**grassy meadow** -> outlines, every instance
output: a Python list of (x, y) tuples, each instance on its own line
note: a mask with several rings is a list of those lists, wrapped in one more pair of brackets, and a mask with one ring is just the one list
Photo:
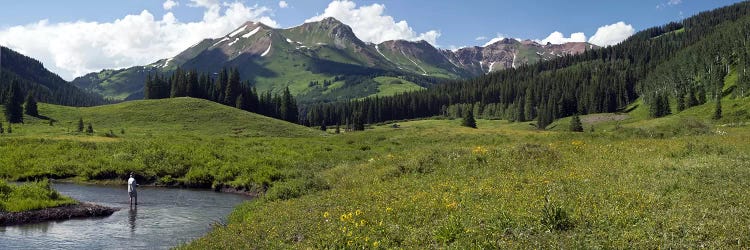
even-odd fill
[[(270, 119), (197, 99), (181, 98), (166, 100), (140, 101), (90, 108), (72, 108), (41, 104), (39, 113), (58, 121), (51, 126), (48, 120), (27, 117), (27, 123), (13, 126), (13, 134), (0, 135), (0, 177), (7, 179), (68, 178), (84, 181), (121, 180), (132, 170), (147, 182), (208, 188), (227, 186), (258, 192), (263, 195), (236, 208), (226, 225), (218, 225), (207, 235), (183, 246), (188, 249), (265, 248), (459, 248), (750, 248), (750, 148), (750, 129), (747, 125), (750, 99), (725, 99), (723, 119), (710, 121), (712, 102), (660, 119), (646, 119), (643, 104), (627, 114), (601, 114), (582, 116), (586, 133), (566, 132), (570, 119), (560, 119), (548, 131), (538, 131), (527, 123), (479, 120), (477, 130), (459, 126), (460, 120), (423, 120), (399, 122), (400, 128), (392, 128), (391, 124), (376, 125), (362, 132), (334, 134)], [(79, 118), (93, 124), (94, 135), (74, 131)]]

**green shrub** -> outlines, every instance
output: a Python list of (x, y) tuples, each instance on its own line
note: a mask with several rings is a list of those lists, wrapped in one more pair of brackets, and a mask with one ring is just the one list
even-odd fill
[(281, 200), (286, 200), (299, 197), (303, 195), (330, 188), (326, 181), (319, 177), (315, 176), (307, 176), (309, 177), (298, 178), (287, 181), (280, 182), (273, 185), (265, 194), (265, 199), (270, 201)]
[(0, 192), (4, 193), (0, 197), (0, 211), (16, 212), (40, 209), (49, 207), (53, 207), (77, 203), (76, 201), (68, 197), (61, 195), (56, 191), (51, 188), (51, 183), (47, 180), (41, 180), (43, 181), (32, 182), (28, 182), (18, 186), (9, 185), (6, 183), (0, 183)]
[(545, 196), (545, 203), (542, 209), (541, 224), (551, 230), (565, 231), (571, 229), (574, 225), (568, 211), (561, 206), (556, 204), (549, 199), (549, 196)]
[(464, 231), (464, 227), (460, 219), (456, 216), (451, 216), (445, 220), (434, 232), (435, 239), (439, 242), (443, 244), (449, 244), (453, 242), (460, 237), (460, 236)]
[(185, 184), (189, 187), (204, 188), (208, 188), (212, 187), (214, 180), (214, 176), (210, 172), (210, 171), (204, 168), (198, 167), (194, 167), (189, 170), (185, 176)]

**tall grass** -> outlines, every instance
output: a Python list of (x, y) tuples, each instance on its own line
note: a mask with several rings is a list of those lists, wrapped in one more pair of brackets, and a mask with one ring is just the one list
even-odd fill
[(9, 212), (16, 212), (34, 210), (73, 204), (77, 204), (77, 202), (71, 198), (60, 194), (56, 191), (52, 189), (48, 180), (24, 183), (20, 185), (8, 184), (0, 179), (0, 211)]

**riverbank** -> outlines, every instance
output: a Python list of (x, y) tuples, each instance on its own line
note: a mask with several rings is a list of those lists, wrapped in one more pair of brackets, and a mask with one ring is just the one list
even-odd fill
[[(259, 190), (250, 190), (242, 188), (237, 188), (226, 185), (221, 185), (214, 188), (208, 188), (190, 187), (185, 185), (175, 184), (168, 185), (158, 184), (154, 181), (149, 183), (138, 184), (143, 187), (174, 188), (179, 189), (212, 190), (221, 193), (226, 193), (242, 195), (252, 198), (257, 198), (263, 195), (265, 191)], [(85, 185), (95, 185), (118, 186), (125, 186), (128, 181), (121, 179), (97, 180), (85, 180), (78, 178), (69, 178), (65, 179), (54, 179), (50, 181), (53, 183), (63, 183)]]
[(90, 203), (81, 203), (77, 204), (29, 211), (17, 212), (0, 212), (0, 226), (8, 226), (37, 223), (47, 221), (63, 220), (77, 218), (87, 218), (108, 216), (119, 210), (118, 208), (112, 208)]

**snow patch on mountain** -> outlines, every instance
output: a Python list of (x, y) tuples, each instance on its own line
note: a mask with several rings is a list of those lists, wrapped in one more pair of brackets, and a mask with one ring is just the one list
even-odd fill
[(248, 38), (254, 35), (255, 34), (260, 30), (260, 26), (258, 27), (255, 28), (255, 29), (248, 33), (242, 36), (244, 38)]
[(170, 62), (175, 58), (173, 57), (168, 59), (167, 59), (163, 65), (162, 64), (161, 68), (167, 67)]
[(229, 43), (228, 46), (231, 46), (240, 40), (240, 38), (235, 38), (235, 40)]
[(487, 70), (487, 74), (490, 74), (491, 73), (496, 62), (492, 62), (489, 67), (488, 72)]
[(388, 61), (393, 63), (393, 61), (391, 60), (380, 51), (379, 48), (378, 44), (374, 44), (375, 47), (377, 52), (387, 60), (388, 60)]
[(244, 31), (247, 27), (248, 26), (244, 26), (240, 28), (230, 34), (229, 33), (229, 37), (233, 37)]
[(230, 38), (226, 37), (222, 39), (211, 46), (212, 47), (214, 47), (221, 43), (230, 40), (228, 39)]
[(427, 70), (423, 70), (425, 69), (423, 68), (413, 60), (406, 55), (403, 51), (403, 50), (400, 51), (404, 56), (405, 57), (418, 67), (419, 69), (423, 71), (423, 74), (422, 75), (426, 76), (428, 75), (426, 71)]
[(261, 53), (261, 57), (264, 57), (270, 53), (272, 45), (272, 41), (270, 44), (269, 42), (269, 45), (266, 51), (262, 54)]

